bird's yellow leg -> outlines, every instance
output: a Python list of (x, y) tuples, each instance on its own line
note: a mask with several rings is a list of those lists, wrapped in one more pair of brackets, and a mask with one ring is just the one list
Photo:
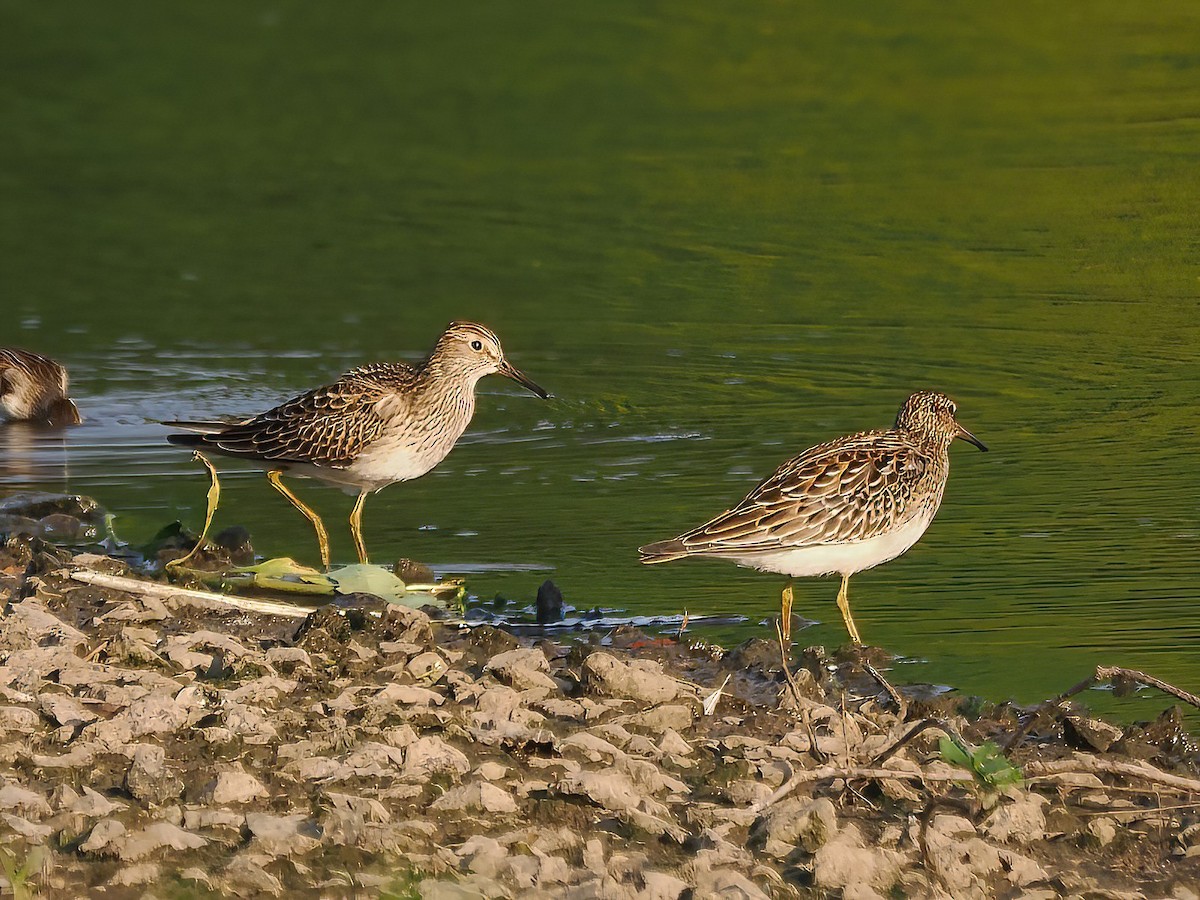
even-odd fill
[(790, 645), (790, 637), (792, 618), (792, 609), (794, 597), (793, 592), (793, 582), (790, 578), (782, 592), (781, 605), (781, 630), (785, 644)]
[(316, 532), (323, 566), (328, 569), (330, 565), (330, 547), (327, 531), (319, 515), (304, 503), (290, 490), (281, 482), (281, 470), (276, 469), (267, 471), (267, 478), (271, 485), (286, 498), (299, 511), (311, 522)]
[(360, 563), (364, 564), (368, 563), (367, 553), (362, 533), (361, 519), (367, 491), (363, 490), (359, 494), (351, 513), (349, 521), (351, 532)]
[(851, 614), (848, 597), (848, 589), (849, 575), (843, 575), (841, 586), (837, 598), (837, 604), (843, 616), (850, 637), (853, 643), (857, 646), (863, 646), (861, 639)]

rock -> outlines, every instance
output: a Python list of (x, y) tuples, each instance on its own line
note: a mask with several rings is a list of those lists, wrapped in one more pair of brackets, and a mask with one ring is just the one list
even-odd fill
[(598, 735), (588, 732), (578, 732), (568, 736), (559, 743), (559, 753), (577, 755), (591, 762), (599, 762), (604, 761), (611, 762), (619, 758), (624, 758), (626, 754), (616, 746)]
[(8, 496), (0, 501), (0, 516), (19, 516), (31, 519), (40, 520), (50, 516), (65, 516), (86, 522), (94, 526), (103, 527), (107, 512), (93, 498), (81, 495), (61, 494), (42, 492), (19, 492)]
[(827, 798), (822, 797), (812, 800), (790, 798), (782, 801), (769, 809), (767, 813), (756, 822), (751, 831), (751, 846), (761, 847), (766, 854), (780, 860), (789, 858), (798, 847), (810, 855), (830, 840), (838, 832), (838, 822), (835, 807)]
[(431, 804), (429, 808), (439, 811), (478, 811), (486, 813), (511, 813), (517, 810), (517, 803), (507, 791), (486, 781), (478, 781), (450, 790)]
[(1029, 792), (1022, 792), (1014, 803), (1001, 803), (983, 823), (983, 831), (990, 837), (996, 840), (1024, 845), (1043, 840), (1046, 834), (1046, 818), (1043, 810), (1048, 801), (1042, 796)]
[(526, 649), (520, 648), (498, 654), (485, 664), (484, 671), (492, 674), (503, 682), (519, 690), (538, 689), (557, 692), (559, 686), (549, 674), (549, 663), (542, 651), (535, 648)]
[(662, 734), (669, 730), (677, 732), (685, 731), (693, 725), (697, 710), (693, 707), (675, 704), (668, 704), (633, 714), (623, 721), (630, 726), (647, 730), (655, 734)]
[(39, 728), (40, 721), (37, 713), (33, 710), (22, 707), (7, 706), (0, 708), (0, 737), (6, 732), (13, 732), (23, 734), (31, 734)]
[(224, 869), (219, 882), (220, 895), (250, 898), (257, 898), (265, 895), (276, 896), (283, 894), (283, 883), (278, 877), (266, 871), (265, 867), (273, 860), (271, 856), (252, 850), (247, 850), (237, 854)]
[(205, 838), (187, 831), (172, 823), (164, 821), (158, 821), (136, 832), (129, 832), (116, 839), (114, 843), (117, 854), (122, 860), (135, 860), (140, 859), (164, 847), (180, 851), (200, 848), (208, 844)]
[(208, 784), (202, 794), (203, 801), (217, 805), (242, 804), (268, 796), (268, 791), (256, 777), (246, 772), (241, 765), (237, 765), (218, 771), (215, 779)]
[(1118, 831), (1114, 819), (1104, 816), (1100, 816), (1090, 820), (1086, 827), (1086, 834), (1100, 847), (1105, 847), (1116, 838)]
[(769, 896), (743, 874), (733, 869), (719, 868), (698, 873), (696, 888), (694, 896), (698, 898), (737, 898), (737, 900), (770, 900)]
[(414, 584), (432, 584), (436, 578), (435, 572), (428, 565), (406, 558), (401, 558), (393, 565), (393, 574), (407, 585)]
[(162, 875), (162, 867), (155, 863), (144, 863), (121, 867), (109, 881), (108, 885), (114, 887), (127, 887), (150, 883), (159, 880)]
[(481, 764), (475, 769), (475, 773), (485, 780), (490, 781), (497, 781), (504, 777), (509, 770), (508, 767), (492, 761), (488, 761)]
[(582, 770), (565, 776), (553, 787), (557, 792), (567, 795), (580, 795), (648, 832), (655, 834), (665, 834), (681, 844), (687, 834), (670, 819), (667, 807), (639, 791), (628, 776), (611, 770), (601, 771)]
[(320, 844), (321, 829), (318, 824), (302, 812), (282, 816), (256, 812), (246, 813), (246, 826), (253, 837), (251, 846), (257, 851), (272, 856), (293, 856), (302, 855)]
[(882, 893), (889, 892), (899, 879), (905, 859), (904, 855), (896, 851), (865, 846), (857, 825), (847, 823), (830, 839), (816, 850), (813, 862), (814, 882), (821, 887), (848, 889), (863, 885)]
[(649, 900), (678, 900), (689, 888), (688, 883), (668, 873), (651, 870), (641, 872), (642, 888), (642, 896)]
[(107, 849), (126, 832), (126, 826), (118, 819), (104, 819), (96, 824), (88, 837), (80, 846), (80, 851), (84, 853), (95, 854)]
[(425, 651), (413, 657), (406, 665), (406, 669), (413, 678), (419, 681), (437, 682), (448, 669), (448, 665), (445, 659), (439, 653), (432, 651)]
[(251, 536), (247, 529), (239, 525), (227, 527), (215, 535), (212, 539), (213, 544), (224, 551), (231, 563), (236, 566), (248, 566), (254, 564), (254, 552), (251, 542)]
[(125, 777), (125, 787), (133, 797), (147, 804), (160, 804), (179, 798), (184, 790), (182, 781), (169, 770), (166, 764), (166, 753), (162, 746), (147, 744), (138, 744), (133, 750), (132, 761)]
[(49, 815), (51, 811), (46, 799), (39, 793), (12, 783), (8, 783), (0, 788), (0, 810), (14, 810), (38, 818)]
[(434, 736), (426, 736), (418, 738), (404, 749), (403, 777), (424, 780), (436, 774), (464, 775), (470, 771), (471, 765), (466, 755), (439, 738)]
[(1122, 730), (1100, 720), (1078, 715), (1068, 715), (1063, 718), (1063, 732), (1065, 740), (1073, 746), (1082, 749), (1091, 749), (1100, 752), (1105, 752), (1122, 737)]
[(458, 855), (467, 870), (488, 878), (494, 878), (498, 873), (502, 864), (508, 855), (508, 850), (493, 838), (475, 834), (465, 842), (458, 851)]
[(651, 705), (669, 702), (684, 693), (682, 685), (676, 680), (663, 672), (661, 664), (651, 660), (636, 660), (625, 662), (606, 652), (598, 651), (589, 655), (583, 664), (583, 682), (586, 690), (606, 696), (635, 700)]
[(99, 718), (95, 713), (85, 710), (82, 704), (74, 698), (66, 695), (46, 692), (39, 697), (39, 706), (42, 712), (60, 724), (66, 726), (82, 726), (95, 721)]
[(553, 624), (559, 622), (563, 619), (563, 596), (561, 592), (552, 580), (547, 579), (539, 587), (535, 600), (536, 622), (540, 625)]

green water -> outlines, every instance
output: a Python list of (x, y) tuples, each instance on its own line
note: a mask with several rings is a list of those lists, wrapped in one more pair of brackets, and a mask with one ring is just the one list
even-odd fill
[[(1200, 331), (1200, 8), (1187, 2), (970, 5), (737, 3), (306, 4), (297, 2), (176, 4), (2, 3), (0, 7), (0, 309), (0, 342), (34, 347), (68, 362), (87, 423), (61, 438), (0, 431), (0, 492), (37, 487), (89, 492), (117, 513), (121, 536), (139, 541), (176, 516), (198, 525), (207, 482), (185, 453), (165, 446), (158, 418), (258, 411), (364, 360), (419, 357), (450, 318), (476, 318), (496, 328), (513, 360), (557, 396), (546, 404), (500, 379), (488, 379), (470, 436), (431, 476), (385, 490), (366, 506), (366, 534), (376, 560), (408, 555), (469, 576), (473, 593), (527, 598), (549, 574), (573, 603), (641, 612), (744, 613), (749, 624), (708, 635), (725, 642), (765, 633), (782, 580), (714, 561), (639, 567), (636, 545), (675, 534), (723, 509), (792, 453), (841, 433), (889, 424), (903, 398), (918, 386), (945, 389), (991, 454), (957, 446), (944, 508), (922, 542), (902, 559), (853, 578), (850, 595), (864, 637), (909, 659), (899, 677), (1031, 702), (1072, 685), (1098, 663), (1138, 667), (1194, 690), (1200, 687), (1200, 517), (1195, 428)], [(261, 553), (316, 559), (311, 530), (256, 473), (229, 463), (218, 524), (245, 523)], [(800, 583), (796, 610), (820, 621), (801, 641), (843, 642), (832, 579)], [(336, 558), (350, 559), (347, 496), (303, 481), (296, 488), (329, 517)], [(1094, 704), (1133, 718), (1161, 704), (1095, 696)]]

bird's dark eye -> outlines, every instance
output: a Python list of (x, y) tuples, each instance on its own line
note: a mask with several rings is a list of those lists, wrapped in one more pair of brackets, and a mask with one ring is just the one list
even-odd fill
[(470, 345), (471, 349), (478, 351), (482, 350), (483, 346), (481, 340), (473, 340)]

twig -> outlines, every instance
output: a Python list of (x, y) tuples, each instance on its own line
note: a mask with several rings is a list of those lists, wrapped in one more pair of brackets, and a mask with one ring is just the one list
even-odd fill
[(1111, 666), (1097, 666), (1095, 678), (1099, 680), (1129, 679), (1157, 689), (1193, 706), (1200, 708), (1200, 697), (1140, 671)]
[(73, 580), (94, 586), (165, 599), (174, 597), (227, 605), (251, 612), (297, 618), (307, 618), (314, 609), (278, 601), (235, 596), (184, 588), (80, 569), (69, 572), (69, 577)]
[(1023, 740), (1049, 710), (1057, 707), (1066, 700), (1090, 688), (1099, 682), (1120, 679), (1135, 681), (1157, 689), (1193, 706), (1200, 708), (1200, 697), (1140, 671), (1113, 666), (1097, 666), (1094, 674), (1051, 700), (1046, 701), (1037, 708), (1005, 744), (1005, 751), (1011, 751)]
[(1147, 764), (1097, 758), (1078, 757), (1068, 760), (1026, 762), (1023, 767), (1025, 774), (1030, 777), (1050, 777), (1066, 774), (1103, 774), (1141, 780), (1178, 789), (1192, 793), (1200, 793), (1200, 780), (1183, 777), (1164, 772)]
[(898, 714), (901, 721), (907, 720), (908, 706), (907, 702), (903, 697), (871, 663), (863, 661), (864, 670), (882, 686), (889, 695), (898, 708)]
[(793, 677), (788, 664), (784, 638), (780, 622), (777, 618), (775, 623), (781, 656), (782, 667), (788, 684), (799, 709), (803, 709), (805, 705), (804, 701), (800, 694), (798, 686)]
[(972, 775), (964, 770), (960, 773), (895, 770), (872, 767), (855, 767), (821, 766), (814, 769), (802, 771), (796, 774), (769, 797), (753, 807), (754, 811), (759, 812), (784, 798), (802, 784), (823, 780), (840, 779), (913, 780), (927, 782), (971, 782)]

